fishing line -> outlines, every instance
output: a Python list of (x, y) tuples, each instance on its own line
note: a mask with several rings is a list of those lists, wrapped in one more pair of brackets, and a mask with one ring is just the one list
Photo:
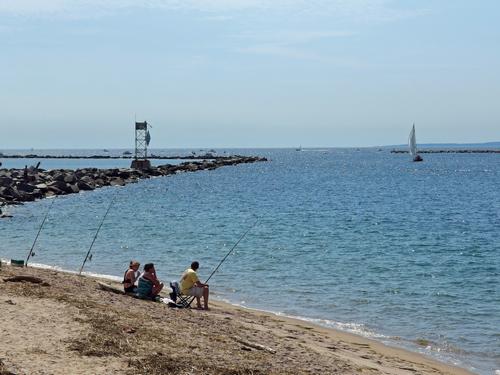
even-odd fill
[(108, 213), (109, 212), (116, 197), (116, 194), (112, 199), (104, 215), (98, 228), (91, 244), (89, 248), (85, 258), (79, 271), (79, 275), (81, 275), (82, 271), (87, 260), (91, 260), (92, 258), (91, 251), (96, 239), (103, 224)]
[(246, 236), (250, 231), (250, 230), (254, 228), (260, 220), (260, 218), (257, 218), (257, 219), (253, 225), (246, 230), (246, 231), (238, 240), (224, 257), (213, 271), (205, 282), (206, 284), (210, 279), (216, 272), (222, 264), (237, 246)]
[[(217, 271), (219, 268), (227, 258), (233, 251), (237, 246), (246, 236), (250, 231), (252, 229), (256, 226), (260, 219), (261, 218), (257, 218), (257, 219), (253, 225), (246, 230), (243, 234), (227, 253), (210, 275), (205, 282), (205, 285)], [(190, 307), (195, 298), (196, 297), (192, 297), (186, 307)]]
[(41, 232), (45, 222), (52, 207), (57, 197), (57, 195), (52, 201), (48, 209), (40, 226), (36, 236), (32, 245), (29, 251), (25, 264), (27, 267), (29, 259), (33, 255), (34, 257), (35, 253), (33, 251), (34, 248), (37, 240)]

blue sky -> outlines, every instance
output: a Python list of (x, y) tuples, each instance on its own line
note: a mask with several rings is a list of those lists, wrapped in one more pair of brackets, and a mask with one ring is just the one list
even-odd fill
[(153, 125), (151, 147), (258, 147), (367, 146), (405, 143), (412, 123), (416, 123), (419, 143), (444, 142), (483, 142), (500, 140), (500, 2), (448, 0), (435, 1), (343, 0), (100, 0), (0, 0), (0, 148), (108, 148), (133, 146), (133, 118), (149, 121)]

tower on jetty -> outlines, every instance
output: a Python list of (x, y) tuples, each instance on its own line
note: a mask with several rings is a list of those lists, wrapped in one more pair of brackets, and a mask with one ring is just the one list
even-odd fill
[(134, 159), (131, 164), (131, 168), (142, 170), (151, 168), (151, 164), (147, 157), (147, 148), (150, 142), (150, 137), (147, 120), (143, 122), (135, 122), (135, 155)]

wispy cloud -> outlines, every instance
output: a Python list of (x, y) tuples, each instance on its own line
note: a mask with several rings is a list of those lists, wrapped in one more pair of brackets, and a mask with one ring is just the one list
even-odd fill
[(312, 60), (316, 61), (320, 60), (320, 56), (314, 53), (304, 51), (298, 48), (274, 44), (263, 44), (245, 47), (238, 49), (239, 52), (252, 54), (274, 56), (294, 59), (307, 60)]
[(303, 60), (316, 63), (326, 64), (341, 68), (361, 68), (374, 67), (366, 63), (355, 58), (336, 56), (328, 56), (302, 48), (291, 46), (286, 46), (271, 44), (263, 44), (240, 48), (236, 52), (275, 57), (286, 59), (299, 60)]
[(186, 9), (204, 12), (227, 13), (248, 10), (264, 10), (276, 12), (293, 11), (294, 13), (326, 15), (340, 17), (346, 17), (384, 21), (416, 16), (421, 14), (426, 10), (416, 9), (400, 9), (393, 6), (394, 1), (385, 0), (256, 0), (1, 0), (0, 5), (0, 13), (4, 13), (20, 15), (68, 15), (72, 16), (83, 15), (91, 15), (96, 12), (110, 12), (133, 8), (144, 8), (173, 10)]
[(184, 9), (196, 9), (202, 11), (218, 11), (223, 10), (227, 11), (251, 8), (258, 8), (265, 7), (265, 1), (257, 0), (2, 0), (0, 3), (0, 12), (21, 15), (48, 15), (63, 14), (81, 12), (89, 13), (95, 11), (111, 11), (132, 8)]
[(276, 56), (288, 58), (318, 61), (322, 60), (321, 55), (306, 49), (309, 44), (319, 40), (350, 37), (356, 33), (345, 31), (333, 31), (303, 30), (301, 31), (295, 30), (289, 31), (247, 32), (236, 36), (243, 40), (248, 46), (236, 49), (238, 52), (255, 54)]
[(278, 44), (284, 45), (305, 44), (316, 40), (349, 37), (357, 34), (351, 31), (320, 30), (267, 30), (269, 31), (245, 32), (238, 35), (236, 37), (246, 40)]

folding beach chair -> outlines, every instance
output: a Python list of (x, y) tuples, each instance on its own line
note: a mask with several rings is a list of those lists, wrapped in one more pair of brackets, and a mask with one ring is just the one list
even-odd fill
[(184, 295), (181, 293), (179, 285), (177, 281), (173, 281), (169, 283), (172, 290), (170, 294), (170, 299), (174, 301), (179, 305), (180, 305), (185, 308), (187, 308), (191, 305), (193, 298), (194, 297)]

